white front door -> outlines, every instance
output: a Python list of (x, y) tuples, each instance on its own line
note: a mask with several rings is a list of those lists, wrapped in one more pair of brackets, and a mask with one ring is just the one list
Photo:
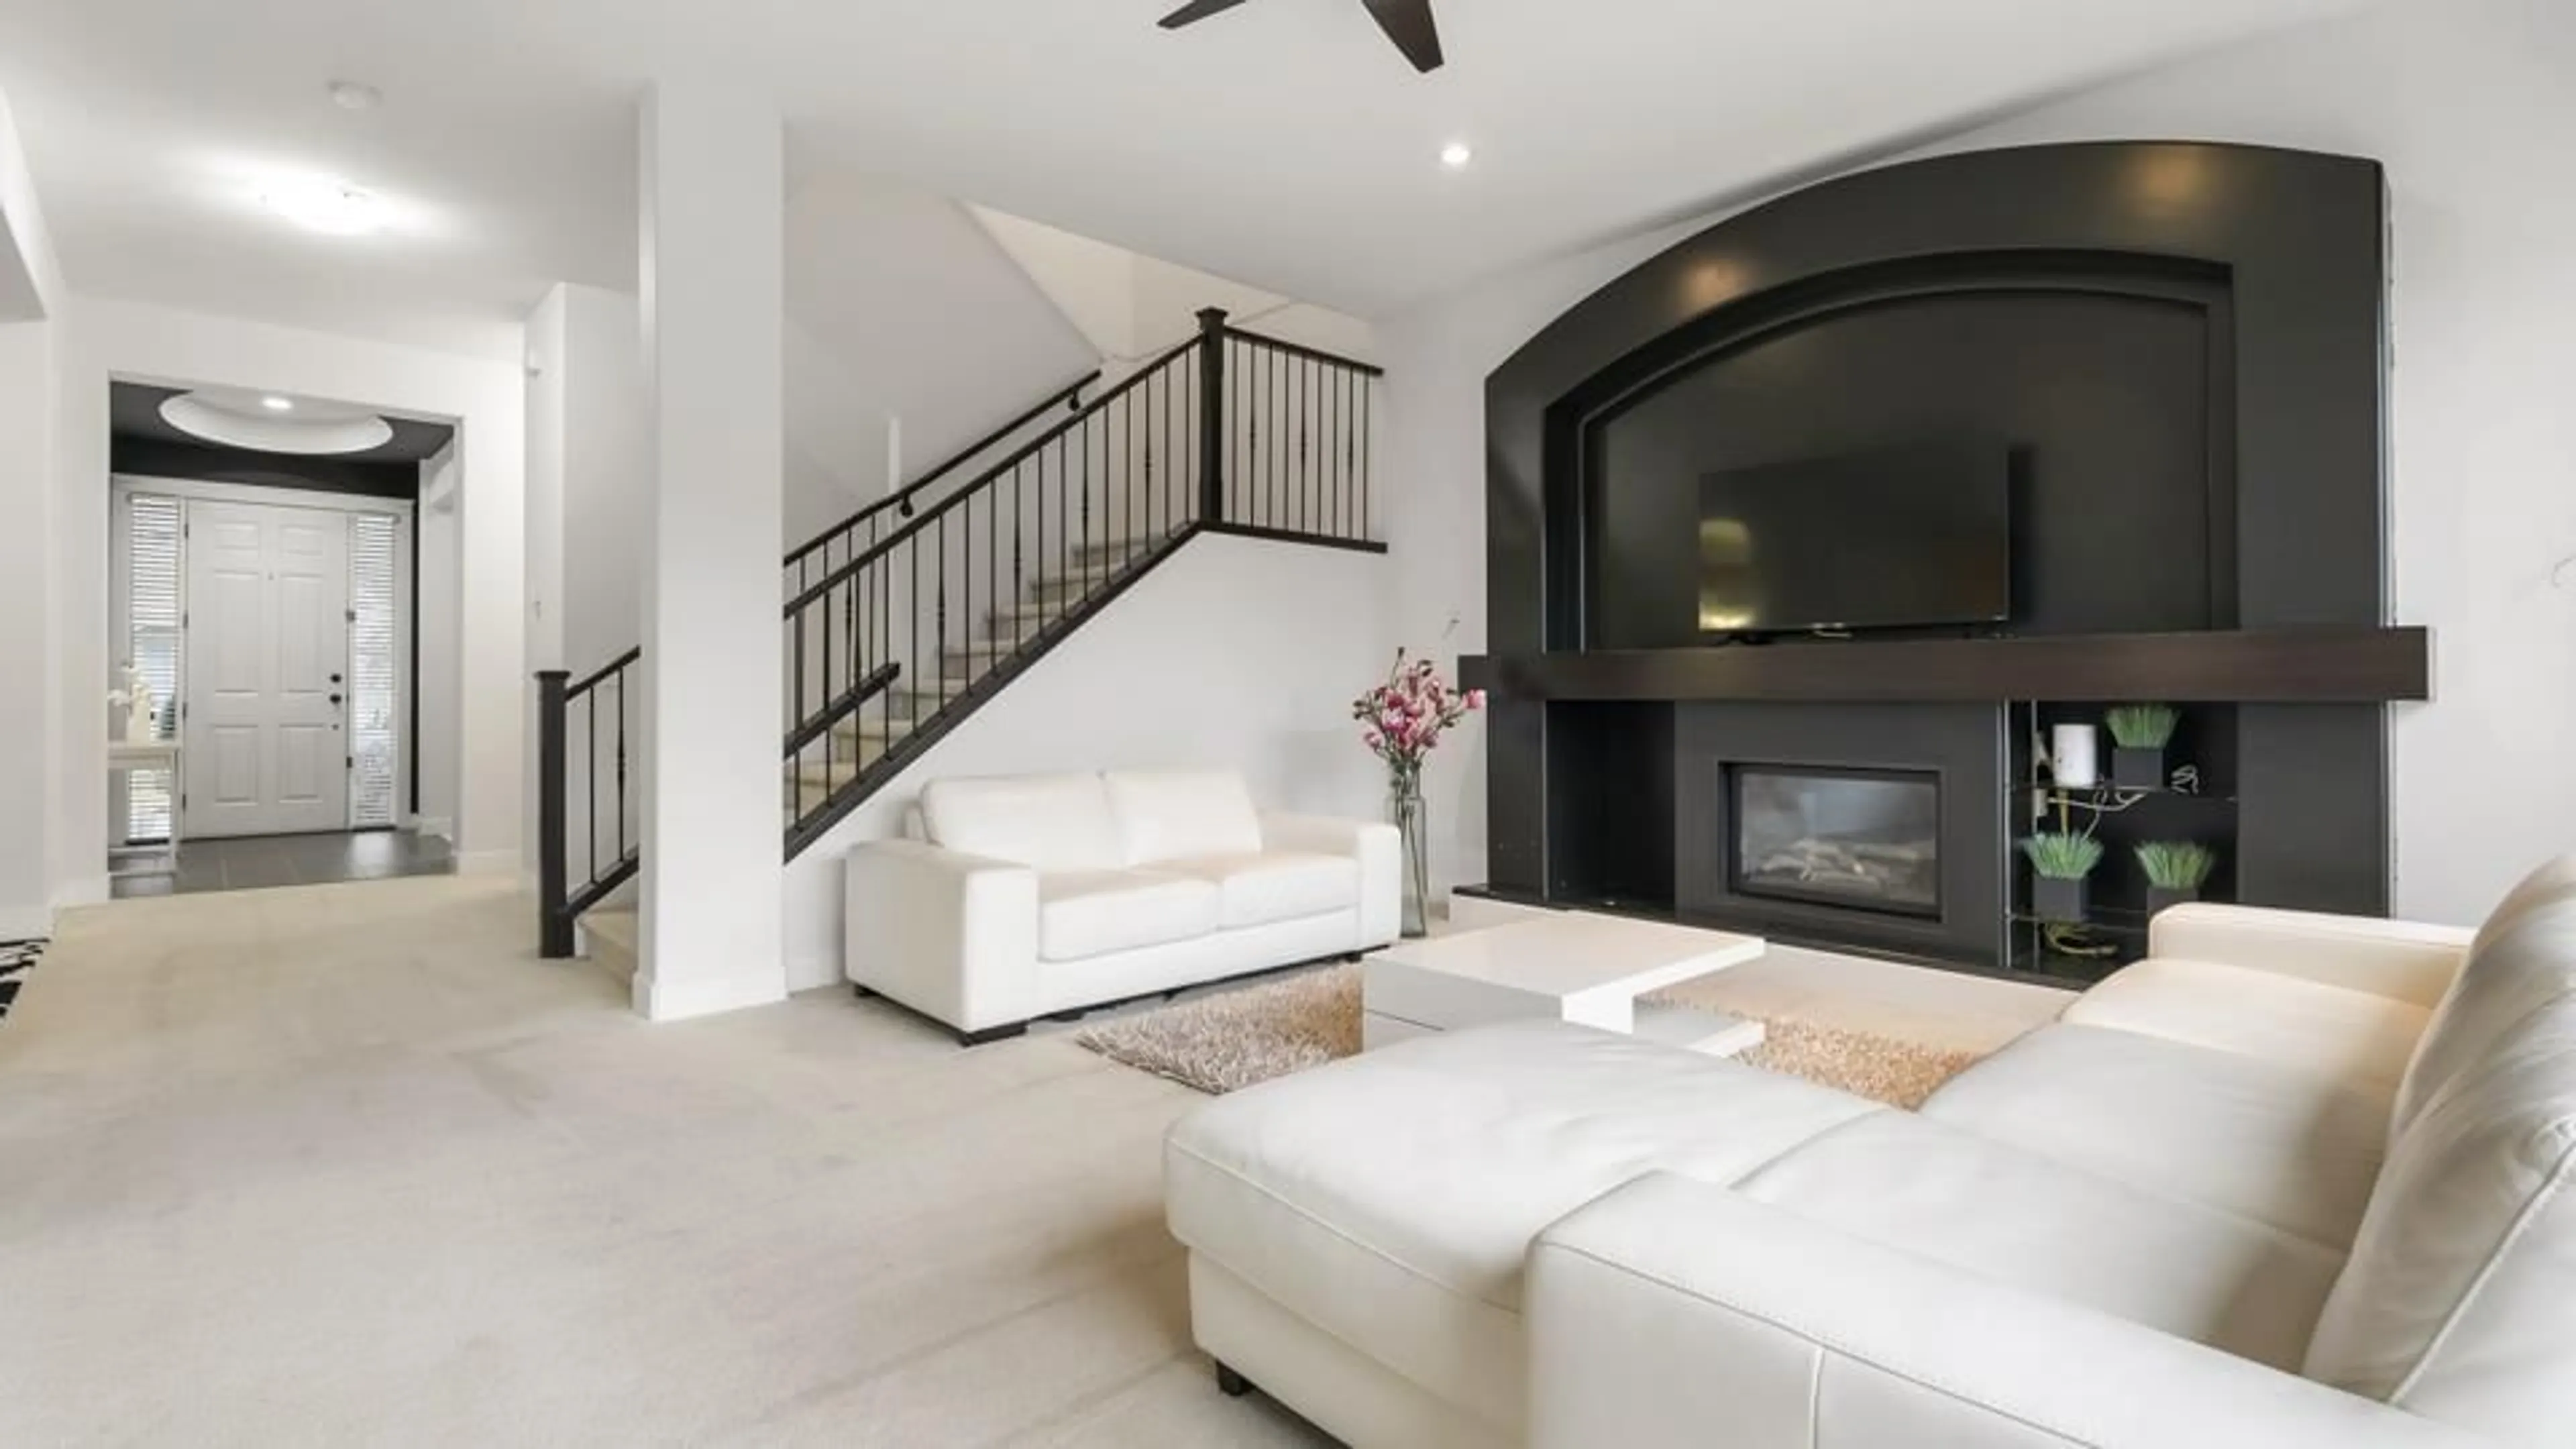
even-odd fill
[(278, 505), (190, 501), (188, 505), (188, 564), (184, 830), (191, 837), (331, 831), (347, 827), (346, 675), (348, 655), (348, 514)]

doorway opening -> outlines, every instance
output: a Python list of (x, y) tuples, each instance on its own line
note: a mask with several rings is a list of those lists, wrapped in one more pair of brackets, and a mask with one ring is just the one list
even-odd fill
[(437, 822), (422, 819), (418, 791), (420, 692), (419, 504), (422, 480), (452, 449), (453, 425), (394, 418), (319, 400), (118, 382), (112, 385), (110, 783), (111, 888), (118, 898), (452, 871), (454, 853)]

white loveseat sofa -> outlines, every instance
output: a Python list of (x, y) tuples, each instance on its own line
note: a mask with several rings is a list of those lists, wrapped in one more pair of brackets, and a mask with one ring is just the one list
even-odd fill
[(935, 781), (919, 797), (919, 839), (868, 843), (847, 857), (845, 973), (853, 983), (949, 1025), (970, 1045), (1020, 1033), (1035, 1019), (1213, 980), (1373, 949), (1397, 938), (1401, 849), (1394, 828), (1375, 822), (1258, 813), (1240, 777), (1224, 771), (1113, 772)]
[(1540, 1445), (1552, 1449), (1854, 1449), (1858, 1446), (2368, 1446), (2576, 1443), (2576, 889), (2576, 860), (2526, 881), (2479, 932), (2219, 906), (2182, 906), (2153, 923), (2150, 954), (1907, 1113), (1734, 1063), (1550, 1022), (1427, 1038), (1223, 1098), (1176, 1124), (1166, 1145), (1169, 1223), (1188, 1249), (1194, 1332), (1232, 1391), (1251, 1381), (1355, 1446)]

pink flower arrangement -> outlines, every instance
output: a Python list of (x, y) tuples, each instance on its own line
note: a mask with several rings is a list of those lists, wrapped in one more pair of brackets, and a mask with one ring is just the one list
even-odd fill
[(1400, 649), (1388, 680), (1353, 701), (1353, 718), (1362, 724), (1362, 741), (1392, 769), (1399, 787), (1417, 784), (1423, 761), (1447, 730), (1487, 703), (1484, 690), (1457, 690), (1441, 677), (1435, 665), (1427, 659), (1408, 662)]

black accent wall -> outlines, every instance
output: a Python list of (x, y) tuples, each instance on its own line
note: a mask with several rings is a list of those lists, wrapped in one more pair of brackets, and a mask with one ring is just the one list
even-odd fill
[[(1994, 150), (1907, 163), (1819, 184), (1719, 223), (1613, 281), (1545, 329), (1488, 379), (1488, 635), (1494, 678), (1527, 677), (1543, 656), (1617, 648), (1668, 656), (1708, 646), (1695, 614), (1698, 479), (1707, 472), (1967, 432), (2004, 439), (2013, 447), (2016, 612), (2002, 633), (2064, 637), (2325, 626), (2371, 629), (2387, 623), (2384, 474), (2385, 194), (2380, 166), (2357, 158), (2204, 143), (2117, 142)], [(1671, 709), (1513, 696), (1495, 698), (1489, 737), (1489, 865), (1495, 890), (1542, 899), (1669, 879), (1688, 866), (1638, 835), (1675, 839), (1674, 763), (1640, 764), (1636, 755), (1674, 732)], [(2385, 706), (2366, 702), (2237, 706), (2229, 744), (2240, 796), (2235, 887), (2246, 901), (2373, 914), (2385, 911), (2388, 868)], [(2001, 759), (2007, 711), (1985, 711)], [(1832, 650), (1834, 641), (1798, 641), (1766, 648)]]

